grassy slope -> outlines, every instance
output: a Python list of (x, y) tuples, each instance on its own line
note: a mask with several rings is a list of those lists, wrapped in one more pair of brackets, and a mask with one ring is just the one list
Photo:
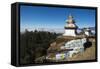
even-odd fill
[(82, 60), (90, 60), (95, 59), (95, 42), (92, 42), (92, 46), (91, 47), (86, 49), (85, 52), (74, 55), (73, 57), (69, 59), (69, 61), (73, 61)]

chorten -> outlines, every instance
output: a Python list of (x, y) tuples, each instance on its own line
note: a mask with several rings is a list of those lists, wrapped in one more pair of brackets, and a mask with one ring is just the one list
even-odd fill
[(66, 24), (64, 28), (65, 30), (64, 34), (62, 35), (65, 36), (76, 36), (77, 32), (77, 28), (79, 27), (75, 24), (75, 20), (74, 20), (72, 15), (71, 14), (68, 16), (68, 20), (66, 20)]

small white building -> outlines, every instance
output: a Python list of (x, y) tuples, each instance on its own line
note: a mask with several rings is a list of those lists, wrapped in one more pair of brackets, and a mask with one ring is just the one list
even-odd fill
[(69, 15), (68, 18), (68, 20), (66, 20), (66, 24), (64, 28), (65, 28), (65, 32), (64, 32), (63, 36), (76, 36), (77, 32), (77, 28), (78, 28), (75, 23), (75, 20), (74, 20), (72, 15)]
[(92, 35), (92, 33), (90, 29), (88, 28), (87, 27), (84, 31), (84, 34), (88, 36)]

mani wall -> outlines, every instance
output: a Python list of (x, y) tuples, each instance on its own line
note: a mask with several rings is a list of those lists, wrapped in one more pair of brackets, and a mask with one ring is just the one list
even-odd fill
[(66, 50), (71, 49), (73, 50), (69, 51), (66, 51), (62, 53), (57, 53), (56, 56), (56, 60), (61, 60), (65, 59), (70, 58), (74, 55), (72, 54), (76, 54), (79, 53), (84, 52), (84, 43), (86, 43), (86, 38), (81, 38), (83, 39), (70, 40), (72, 41), (66, 42), (64, 46), (61, 46), (61, 50), (66, 49)]

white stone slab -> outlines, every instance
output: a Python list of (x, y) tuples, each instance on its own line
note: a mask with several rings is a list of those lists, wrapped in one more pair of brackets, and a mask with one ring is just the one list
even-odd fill
[(56, 54), (56, 60), (62, 60), (66, 58), (67, 56), (67, 54), (65, 53), (60, 53)]

